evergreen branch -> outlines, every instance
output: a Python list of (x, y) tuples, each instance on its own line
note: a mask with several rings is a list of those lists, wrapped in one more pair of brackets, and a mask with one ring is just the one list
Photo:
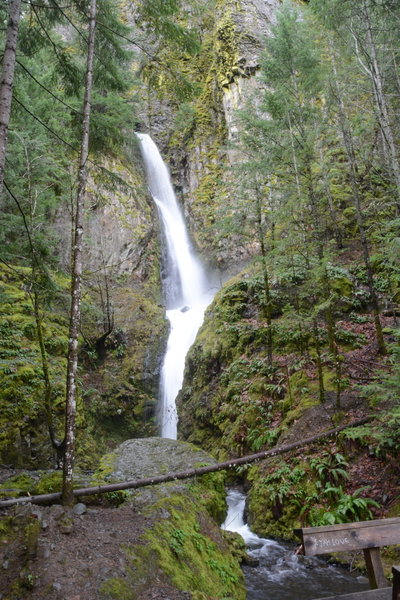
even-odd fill
[(133, 40), (124, 35), (117, 32), (107, 25), (98, 20), (97, 19), (97, 24), (105, 29), (106, 29), (115, 35), (134, 45), (138, 48), (144, 53), (152, 60), (156, 60), (156, 59), (155, 55), (150, 54), (145, 48)]
[(22, 217), (24, 223), (24, 227), (26, 231), (28, 238), (29, 244), (31, 251), (33, 260), (39, 268), (40, 265), (37, 258), (31, 234), (26, 218), (25, 213), (22, 208), (20, 203), (16, 196), (13, 194), (5, 180), (3, 182), (4, 186), (11, 197), (15, 202)]
[[(70, 148), (79, 155), (79, 149), (75, 147), (64, 139), (52, 129), (48, 126), (38, 117), (33, 113), (13, 94), (13, 99), (34, 119), (38, 122), (61, 142)], [(128, 184), (115, 172), (110, 170), (103, 166), (102, 166), (90, 159), (87, 160), (93, 167), (106, 175), (109, 179), (113, 179), (120, 184), (124, 185), (125, 188), (135, 192), (135, 188), (129, 184)]]
[(17, 97), (13, 93), (13, 98), (28, 114), (42, 125), (46, 129), (60, 141), (67, 146), (73, 150), (74, 152), (79, 153), (79, 149), (76, 148), (68, 142), (62, 138), (52, 129), (43, 122), (40, 118), (35, 115), (20, 101), (19, 101)]
[[(87, 38), (84, 35), (68, 16), (66, 14), (63, 10), (55, 0), (53, 0), (53, 1), (55, 5), (58, 9), (59, 11), (78, 34), (84, 41), (86, 45), (88, 42)], [(83, 15), (87, 18), (86, 14), (80, 11)]]
[[(54, 3), (58, 8), (60, 12), (71, 26), (72, 26), (85, 43), (88, 44), (88, 40), (84, 35), (57, 3), (56, 0), (53, 0)], [(106, 71), (113, 74), (114, 80), (118, 82), (117, 78), (113, 72), (109, 65), (105, 64), (101, 57), (100, 57), (98, 53), (94, 52), (95, 57), (102, 65), (106, 70)], [(88, 17), (84, 12), (80, 11), (78, 12), (86, 18)], [(97, 25), (97, 18), (96, 20), (96, 27)]]
[(56, 55), (59, 60), (59, 54), (57, 46), (54, 41), (48, 33), (39, 16), (37, 12), (34, 7), (33, 5), (32, 7), (33, 11), (36, 17), (41, 29), (44, 33), (45, 36), (48, 40), (53, 48)]
[(18, 65), (43, 89), (47, 92), (56, 100), (75, 113), (75, 114), (79, 115), (83, 114), (81, 112), (75, 109), (66, 103), (40, 82), (21, 62), (17, 60)]

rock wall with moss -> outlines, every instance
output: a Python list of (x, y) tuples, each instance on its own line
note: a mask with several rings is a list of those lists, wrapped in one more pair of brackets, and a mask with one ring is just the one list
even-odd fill
[[(131, 157), (115, 159), (104, 164), (102, 174), (93, 173), (90, 180), (84, 231), (85, 239), (80, 350), (78, 438), (80, 467), (90, 467), (100, 453), (124, 439), (154, 433), (159, 373), (167, 330), (161, 292), (157, 222), (147, 193), (139, 155), (137, 150)], [(0, 461), (15, 466), (45, 467), (55, 464), (46, 424), (44, 375), (35, 318), (32, 290), (32, 274), (30, 269), (3, 265), (1, 269), (2, 329), (0, 376), (2, 409), (0, 431)], [(71, 232), (71, 219), (68, 207), (59, 207), (53, 221), (53, 229), (59, 241), (58, 264), (48, 275), (47, 289), (41, 289), (40, 311), (51, 383), (51, 401), (57, 437), (62, 440), (69, 301), (69, 263)]]
[(142, 125), (157, 141), (170, 168), (176, 191), (181, 202), (193, 237), (207, 262), (226, 268), (233, 263), (248, 259), (253, 250), (227, 239), (219, 228), (217, 215), (222, 210), (229, 192), (227, 184), (235, 156), (230, 146), (236, 135), (235, 111), (242, 107), (258, 84), (254, 77), (259, 67), (263, 36), (267, 35), (279, 0), (266, 3), (259, 0), (218, 0), (210, 5), (206, 2), (197, 13), (193, 12), (185, 25), (196, 26), (201, 32), (201, 46), (197, 55), (189, 56), (169, 48), (163, 49), (157, 48), (156, 60), (145, 65), (142, 72), (147, 85), (147, 95)]

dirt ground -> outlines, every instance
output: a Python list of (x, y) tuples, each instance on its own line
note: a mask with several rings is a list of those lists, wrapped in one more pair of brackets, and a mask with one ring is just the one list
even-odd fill
[[(119, 597), (101, 590), (105, 581), (115, 577), (125, 580), (128, 570), (132, 576), (133, 564), (126, 555), (124, 549), (140, 542), (140, 537), (151, 524), (151, 520), (128, 506), (118, 508), (90, 507), (82, 514), (66, 513), (60, 505), (41, 507), (30, 505), (17, 508), (1, 514), (3, 520), (13, 517), (12, 533), (0, 548), (0, 599), (59, 600), (106, 600)], [(140, 592), (125, 590), (120, 599), (157, 600), (188, 600), (190, 594), (176, 590), (157, 575), (153, 581), (142, 581)]]

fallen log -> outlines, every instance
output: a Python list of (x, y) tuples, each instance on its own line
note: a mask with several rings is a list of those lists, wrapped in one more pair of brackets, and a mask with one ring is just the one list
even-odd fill
[[(192, 469), (191, 470), (129, 481), (114, 483), (72, 490), (75, 497), (93, 495), (129, 489), (135, 489), (147, 486), (195, 477), (214, 472), (231, 469), (237, 466), (250, 464), (288, 452), (308, 445), (321, 439), (335, 435), (346, 429), (361, 425), (373, 419), (373, 415), (360, 419), (305, 439), (269, 450), (216, 464)], [(37, 504), (54, 502), (61, 498), (61, 491), (52, 493), (14, 498), (0, 501), (0, 508), (8, 507), (16, 504), (29, 503), (33, 503)]]

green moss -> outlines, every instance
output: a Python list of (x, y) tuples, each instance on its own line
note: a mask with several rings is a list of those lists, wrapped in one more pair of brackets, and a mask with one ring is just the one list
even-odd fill
[(299, 402), (292, 408), (287, 412), (284, 419), (281, 424), (282, 428), (286, 428), (290, 426), (293, 422), (299, 419), (305, 411), (319, 404), (319, 402), (317, 399), (303, 396)]
[[(0, 401), (2, 408), (0, 419), (0, 461), (20, 466), (40, 466), (46, 464), (50, 444), (45, 424), (43, 403), (44, 391), (44, 381), (41, 357), (32, 302), (27, 292), (25, 278), (31, 276), (30, 270), (26, 268), (16, 267), (11, 270), (2, 264), (0, 268), (0, 293), (6, 302), (2, 307), (2, 317), (0, 343)], [(49, 342), (48, 361), (53, 393), (52, 397), (55, 421), (61, 419), (62, 413), (59, 400), (65, 394), (65, 372), (66, 360), (60, 356), (59, 339), (66, 339), (67, 329), (58, 318), (58, 308), (54, 303), (51, 308), (43, 306), (43, 331), (45, 343)]]
[(114, 600), (135, 600), (136, 596), (127, 581), (125, 579), (114, 577), (109, 579), (102, 584), (100, 588), (100, 594), (102, 599), (107, 600), (111, 599)]
[(115, 453), (108, 453), (100, 459), (99, 465), (93, 475), (92, 480), (93, 484), (100, 484), (106, 482), (110, 482), (110, 475), (115, 471), (116, 455)]
[(34, 479), (26, 473), (22, 473), (9, 478), (4, 482), (0, 486), (0, 498), (15, 497), (15, 496), (26, 495), (27, 493), (32, 491), (34, 484)]
[(135, 564), (147, 565), (155, 561), (161, 570), (178, 589), (205, 594), (205, 598), (219, 598), (234, 597), (238, 600), (245, 597), (242, 574), (237, 560), (232, 556), (217, 527), (209, 520), (201, 517), (194, 501), (177, 496), (161, 500), (157, 505), (156, 509), (169, 514), (169, 519), (160, 519), (144, 537), (145, 546), (134, 547)]
[[(204, 475), (197, 481), (189, 485), (188, 488), (195, 496), (200, 504), (217, 523), (221, 523), (224, 519), (226, 512), (225, 472), (217, 472)], [(199, 467), (204, 465), (200, 464)]]
[(61, 491), (62, 485), (62, 470), (56, 471), (43, 473), (40, 478), (38, 484), (37, 482), (32, 490), (34, 494), (43, 494)]
[(278, 537), (285, 539), (293, 539), (293, 528), (302, 526), (301, 521), (302, 508), (316, 495), (316, 481), (312, 474), (308, 465), (295, 460), (276, 459), (269, 464), (268, 468), (255, 466), (251, 467), (248, 473), (248, 478), (252, 485), (248, 498), (249, 516), (252, 528), (260, 535)]

